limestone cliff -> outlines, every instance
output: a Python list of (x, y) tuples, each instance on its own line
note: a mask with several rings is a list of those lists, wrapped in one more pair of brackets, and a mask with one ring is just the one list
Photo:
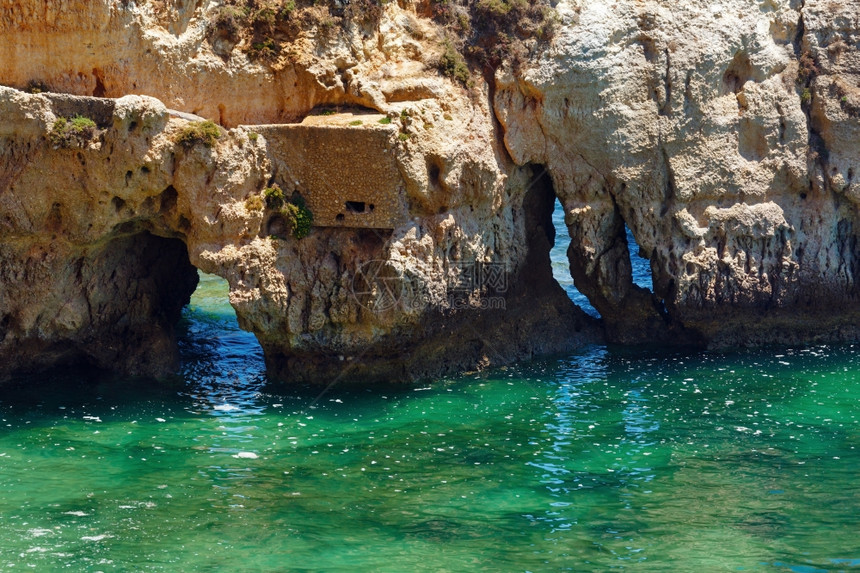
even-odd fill
[[(858, 4), (834, 1), (682, 2), (561, 3), (559, 10), (565, 22), (553, 46), (523, 72), (498, 75), (495, 108), (505, 130), (505, 142), (516, 163), (545, 163), (564, 206), (571, 235), (570, 260), (576, 284), (602, 313), (611, 339), (633, 342), (652, 335), (669, 340), (684, 339), (719, 345), (857, 338), (857, 327), (857, 136)], [(653, 271), (654, 296), (632, 285), (623, 225), (628, 225)]]
[[(0, 84), (0, 111), (0, 377), (79, 360), (127, 372), (161, 376), (175, 364), (172, 326), (196, 283), (194, 268), (226, 277), (241, 325), (258, 335), (271, 375), (286, 380), (403, 380), (499, 364), (600, 340), (715, 345), (857, 339), (857, 216), (860, 121), (860, 9), (848, 2), (789, 1), (561, 2), (555, 7), (555, 34), (517, 44), (505, 63), (474, 61), (470, 78), (439, 74), (457, 55), (431, 4), (388, 3), (368, 17), (343, 12), (336, 29), (320, 7), (258, 15), (245, 32), (236, 32), (236, 2), (53, 1), (0, 3)], [(599, 325), (573, 306), (552, 278), (547, 255), (554, 235), (549, 217), (556, 195), (565, 206), (574, 281), (603, 316)], [(275, 188), (316, 213), (310, 235), (296, 238), (288, 212), (267, 199)], [(633, 285), (625, 226), (653, 268), (654, 293)], [(218, 139), (188, 143), (181, 135), (205, 117), (223, 125)], [(85, 135), (61, 138), (62, 117), (95, 120)]]

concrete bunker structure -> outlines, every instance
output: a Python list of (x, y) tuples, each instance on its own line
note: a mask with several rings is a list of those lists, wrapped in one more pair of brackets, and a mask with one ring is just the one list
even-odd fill
[(398, 131), (395, 125), (379, 123), (387, 116), (371, 113), (362, 114), (342, 113), (330, 115), (313, 115), (296, 124), (257, 125), (244, 127), (265, 137), (269, 156), (272, 162), (274, 181), (283, 188), (287, 197), (298, 190), (314, 215), (314, 226), (329, 227), (394, 229), (407, 219), (405, 185), (395, 158)]

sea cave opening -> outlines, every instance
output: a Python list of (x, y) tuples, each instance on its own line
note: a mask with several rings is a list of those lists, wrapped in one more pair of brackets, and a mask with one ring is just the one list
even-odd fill
[[(185, 242), (181, 237), (166, 237), (153, 234), (147, 225), (134, 222), (117, 227), (118, 237), (109, 243), (91, 265), (93, 276), (110, 277), (101, 293), (90, 297), (90, 304), (108, 309), (104, 317), (117, 326), (108, 329), (111, 340), (123, 340), (130, 365), (119, 369), (133, 375), (138, 373), (158, 378), (169, 384), (177, 381), (188, 392), (214, 405), (229, 395), (258, 390), (266, 380), (262, 349), (254, 334), (241, 329), (234, 309), (229, 302), (229, 285), (224, 278), (202, 272), (192, 264)], [(97, 356), (98, 362), (90, 360), (93, 365), (110, 369), (109, 357)], [(109, 296), (110, 302), (101, 303), (94, 296)]]
[[(555, 240), (550, 253), (554, 278), (565, 291), (573, 302), (581, 308), (588, 314), (596, 318), (600, 317), (599, 312), (595, 309), (586, 296), (577, 289), (571, 275), (568, 254), (570, 239), (565, 240), (564, 237), (569, 237), (568, 230), (565, 221), (565, 211), (560, 199), (556, 199), (552, 215), (552, 219), (555, 230)], [(632, 272), (632, 280), (635, 285), (653, 292), (653, 278), (649, 259), (641, 249), (626, 222), (624, 228)]]
[(580, 290), (576, 284), (577, 263), (586, 264), (571, 257), (584, 256), (580, 251), (580, 245), (572, 243), (572, 237), (577, 237), (579, 229), (568, 227), (565, 221), (565, 209), (560, 199), (554, 197), (552, 208), (553, 239), (550, 254), (553, 277), (571, 301), (591, 317), (603, 319), (608, 341), (627, 343), (642, 343), (650, 340), (651, 335), (663, 331), (659, 317), (666, 312), (653, 296), (653, 279), (650, 261), (645, 250), (641, 248), (625, 221), (616, 214), (611, 237), (598, 237), (607, 248), (598, 264), (608, 266), (590, 279), (609, 281), (604, 285), (592, 285)]
[(556, 198), (552, 214), (552, 221), (555, 231), (555, 235), (550, 254), (553, 276), (556, 281), (564, 290), (570, 299), (587, 314), (595, 318), (600, 318), (600, 315), (585, 295), (578, 290), (572, 277), (568, 255), (570, 240), (567, 226), (565, 222), (565, 211), (560, 199)]
[(225, 408), (224, 404), (238, 408), (251, 403), (266, 381), (265, 367), (262, 349), (254, 334), (241, 329), (235, 310), (229, 302), (229, 286), (226, 280), (216, 275), (204, 273), (198, 270), (199, 282), (187, 305), (183, 308), (181, 318), (177, 326), (177, 339), (180, 361), (179, 375), (185, 382), (189, 393), (198, 401), (212, 408)]
[(625, 222), (624, 227), (631, 267), (633, 284), (639, 287), (647, 289), (653, 293), (653, 278), (650, 260), (639, 245), (629, 227)]

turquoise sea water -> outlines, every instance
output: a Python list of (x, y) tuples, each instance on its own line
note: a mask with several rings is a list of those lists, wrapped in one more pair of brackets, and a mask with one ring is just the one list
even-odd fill
[(860, 392), (857, 347), (850, 345), (718, 353), (676, 353), (589, 347), (573, 354), (409, 388), (294, 390), (266, 386), (261, 354), (253, 336), (238, 330), (222, 282), (206, 276), (182, 322), (183, 371), (166, 385), (70, 372), (21, 381), (0, 393), (0, 571), (615, 571), (860, 571)]

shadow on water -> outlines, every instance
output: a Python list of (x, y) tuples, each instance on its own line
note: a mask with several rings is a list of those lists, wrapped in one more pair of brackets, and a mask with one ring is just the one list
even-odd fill
[(262, 351), (254, 335), (240, 328), (234, 310), (228, 303), (228, 283), (218, 277), (202, 274), (200, 283), (176, 328), (177, 343), (180, 351), (180, 367), (177, 373), (160, 380), (123, 376), (85, 366), (60, 368), (19, 378), (4, 386), (0, 404), (0, 410), (32, 424), (49, 424), (68, 416), (120, 419), (152, 418), (174, 420), (204, 415), (237, 420), (257, 417), (273, 411), (288, 415), (317, 411), (323, 415), (332, 407), (347, 403), (359, 410), (372, 409), (427, 388), (401, 384), (383, 384), (359, 388), (349, 386), (291, 385), (267, 380)]

